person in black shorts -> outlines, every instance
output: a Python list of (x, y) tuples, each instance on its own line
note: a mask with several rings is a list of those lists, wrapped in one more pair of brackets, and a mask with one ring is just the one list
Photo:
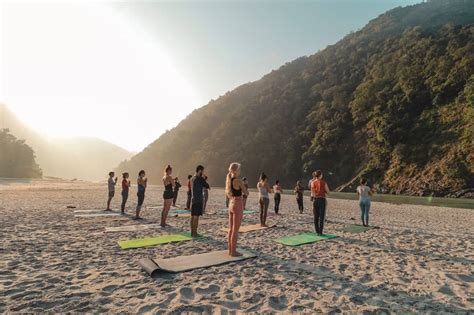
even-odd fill
[(172, 173), (172, 169), (170, 165), (167, 165), (167, 166), (164, 172), (163, 180), (164, 188), (163, 197), (164, 201), (163, 210), (161, 216), (161, 221), (160, 225), (163, 227), (166, 227), (166, 222), (168, 215), (170, 209), (173, 201), (174, 195), (174, 180), (171, 175)]
[(197, 232), (199, 222), (199, 218), (203, 213), (203, 189), (205, 188), (209, 189), (210, 188), (208, 184), (202, 176), (204, 169), (203, 165), (198, 165), (196, 169), (196, 173), (191, 179), (191, 189), (192, 193), (191, 208), (191, 237), (198, 237), (199, 235)]

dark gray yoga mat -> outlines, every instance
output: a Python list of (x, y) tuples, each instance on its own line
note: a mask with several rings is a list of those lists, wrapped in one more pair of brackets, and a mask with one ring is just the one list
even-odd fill
[(205, 268), (243, 260), (258, 256), (250, 251), (238, 250), (244, 255), (239, 257), (230, 257), (227, 250), (222, 251), (216, 251), (200, 254), (185, 256), (180, 256), (166, 259), (158, 258), (153, 259), (147, 258), (139, 260), (139, 265), (152, 277), (161, 272), (168, 272), (175, 273), (187, 271), (200, 268)]

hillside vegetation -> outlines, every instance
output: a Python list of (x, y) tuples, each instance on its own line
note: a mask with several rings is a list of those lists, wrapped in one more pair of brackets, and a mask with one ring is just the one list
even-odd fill
[(12, 135), (8, 129), (0, 129), (0, 177), (19, 178), (40, 178), (42, 175), (42, 171), (35, 160), (35, 154), (32, 148), (26, 144), (23, 140), (19, 140), (14, 136)]
[[(42, 169), (45, 176), (58, 177), (68, 179), (105, 180), (109, 171), (124, 159), (132, 157), (132, 153), (122, 148), (108, 142), (95, 138), (90, 138), (78, 137), (59, 139), (48, 139), (27, 126), (16, 117), (4, 104), (0, 104), (0, 128), (8, 128), (11, 134), (16, 138), (24, 140), (25, 144), (32, 148), (35, 152), (36, 156), (36, 161)], [(0, 145), (0, 155), (4, 148)]]
[(176, 127), (166, 133), (133, 158), (120, 164), (118, 169), (135, 173), (144, 168), (155, 183), (161, 178), (164, 166), (169, 163), (181, 177), (189, 173), (200, 163), (205, 165), (212, 185), (222, 185), (229, 162), (241, 161), (244, 174), (253, 186), (260, 172), (265, 171), (273, 180), (280, 179), (285, 187), (291, 187), (296, 180), (309, 178), (310, 171), (322, 168), (331, 186), (351, 191), (358, 177), (365, 176), (383, 192), (414, 195), (467, 196), (474, 186), (474, 23), (474, 6), (471, 1), (435, 1), (392, 10), (371, 21), (361, 30), (350, 34), (337, 43), (311, 56), (297, 59), (268, 74), (258, 81), (243, 85), (193, 112)]

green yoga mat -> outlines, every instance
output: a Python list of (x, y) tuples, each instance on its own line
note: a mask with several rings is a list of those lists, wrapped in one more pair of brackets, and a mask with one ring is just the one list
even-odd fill
[(315, 233), (309, 232), (311, 233), (302, 233), (297, 235), (289, 236), (284, 237), (276, 239), (274, 241), (281, 244), (291, 246), (296, 246), (304, 244), (313, 243), (319, 241), (328, 239), (337, 238), (337, 236), (332, 234), (325, 234), (321, 236), (320, 236)]
[(187, 233), (164, 235), (153, 237), (139, 239), (125, 240), (118, 241), (119, 246), (123, 249), (127, 249), (138, 248), (157, 245), (170, 243), (173, 242), (189, 241), (189, 240), (205, 238), (203, 236), (195, 238), (191, 237), (190, 233), (188, 231)]
[(190, 210), (180, 209), (170, 209), (169, 212), (169, 214), (187, 214), (192, 212)]
[(362, 225), (351, 225), (338, 229), (338, 231), (348, 232), (353, 233), (359, 233), (367, 231), (373, 229), (375, 229), (379, 228), (375, 226), (370, 226), (366, 227)]

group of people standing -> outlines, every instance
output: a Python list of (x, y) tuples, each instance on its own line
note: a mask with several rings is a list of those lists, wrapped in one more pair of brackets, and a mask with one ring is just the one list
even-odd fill
[[(230, 164), (226, 178), (225, 193), (229, 216), (228, 248), (230, 256), (240, 256), (237, 247), (238, 232), (241, 224), (246, 203), (249, 194), (247, 178), (240, 178), (241, 165), (235, 162)], [(189, 174), (187, 186), (188, 190), (186, 208), (191, 211), (190, 229), (193, 237), (199, 237), (198, 230), (199, 218), (205, 211), (210, 188), (202, 165), (197, 165), (194, 176)], [(327, 201), (326, 198), (330, 191), (328, 184), (323, 178), (323, 172), (319, 170), (312, 173), (313, 177), (307, 185), (311, 192), (311, 198), (313, 209), (315, 231), (319, 235), (323, 235)], [(270, 200), (269, 194), (274, 193), (275, 214), (278, 214), (283, 190), (279, 180), (271, 187), (268, 182), (268, 178), (265, 173), (261, 173), (257, 186), (260, 209), (260, 226), (267, 226), (266, 222)], [(172, 178), (172, 168), (169, 164), (165, 169), (162, 180), (164, 187), (163, 197), (164, 201), (160, 224), (163, 227), (167, 226), (166, 222), (171, 205), (175, 205), (181, 185), (177, 177)], [(357, 190), (361, 212), (361, 219), (364, 226), (368, 226), (370, 203), (370, 197), (373, 192), (366, 184), (366, 180), (362, 178)], [(140, 213), (144, 200), (148, 181), (145, 171), (141, 170), (138, 174), (137, 183), (137, 203), (135, 215), (135, 219), (140, 219)], [(122, 173), (122, 196), (121, 211), (123, 215), (131, 184), (128, 173)], [(115, 186), (118, 180), (114, 172), (110, 172), (108, 182), (109, 193), (106, 210), (111, 211), (110, 204), (115, 192)], [(299, 180), (294, 189), (299, 211), (303, 213), (303, 202), (304, 188)]]

